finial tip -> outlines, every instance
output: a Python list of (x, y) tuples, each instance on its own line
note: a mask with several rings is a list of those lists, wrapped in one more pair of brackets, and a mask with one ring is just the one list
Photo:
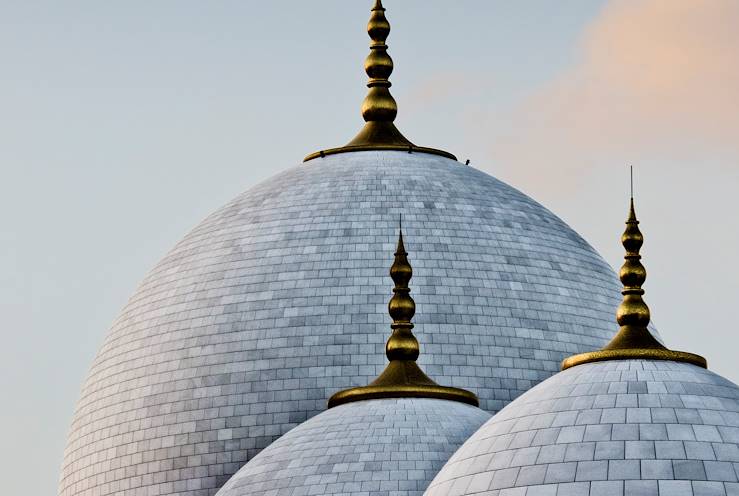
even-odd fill
[(635, 204), (633, 196), (630, 200), (629, 214), (628, 215), (627, 223), (638, 223), (638, 220), (635, 211)]

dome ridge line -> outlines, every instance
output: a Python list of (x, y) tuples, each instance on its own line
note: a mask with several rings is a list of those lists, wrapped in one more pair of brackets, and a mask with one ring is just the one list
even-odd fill
[(475, 394), (466, 390), (439, 385), (424, 373), (416, 362), (420, 352), (419, 342), (412, 332), (414, 326), (411, 321), (415, 313), (415, 303), (410, 293), (409, 283), (412, 277), (412, 270), (405, 247), (401, 228), (399, 233), (394, 262), (390, 269), (390, 275), (394, 282), (393, 295), (388, 304), (388, 311), (393, 321), (391, 325), (392, 333), (386, 344), (386, 355), (389, 361), (384, 371), (369, 385), (347, 389), (333, 394), (328, 401), (328, 408), (351, 402), (370, 399), (411, 397), (444, 399), (479, 406), (479, 400)]
[(358, 151), (385, 150), (393, 150), (434, 154), (455, 160), (456, 156), (444, 151), (415, 145), (398, 130), (394, 123), (397, 113), (397, 103), (388, 89), (392, 86), (389, 78), (394, 68), (393, 60), (388, 53), (386, 41), (391, 29), (381, 0), (375, 0), (367, 27), (367, 31), (371, 39), (370, 52), (365, 61), (365, 72), (369, 78), (367, 85), (369, 90), (362, 104), (361, 111), (365, 124), (362, 130), (345, 146), (318, 151), (305, 157), (304, 162), (327, 155)]

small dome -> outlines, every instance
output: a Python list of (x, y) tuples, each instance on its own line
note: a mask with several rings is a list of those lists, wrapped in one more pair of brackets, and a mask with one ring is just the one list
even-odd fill
[(216, 495), (221, 496), (298, 495), (322, 495), (327, 494), (388, 496), (396, 494), (420, 495), (434, 476), (452, 454), (490, 415), (475, 407), (457, 402), (437, 399), (404, 398), (368, 400), (343, 404), (318, 415), (290, 431), (265, 449), (236, 473)]
[(426, 494), (450, 496), (498, 494), (498, 490), (517, 488), (510, 495), (653, 495), (657, 496), (738, 494), (737, 473), (739, 466), (739, 387), (718, 375), (696, 365), (669, 361), (643, 360), (615, 360), (579, 365), (565, 370), (528, 391), (492, 418), (459, 449), (432, 482)]

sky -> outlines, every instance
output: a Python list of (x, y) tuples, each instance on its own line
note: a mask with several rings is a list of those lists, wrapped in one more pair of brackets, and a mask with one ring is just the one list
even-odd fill
[[(365, 31), (371, 0), (269, 1), (130, 0), (126, 2), (0, 0), (0, 178), (0, 386), (2, 390), (0, 471), (7, 494), (54, 494), (66, 437), (82, 382), (106, 331), (147, 271), (194, 225), (238, 193), (299, 162), (306, 153), (347, 143), (361, 127), (360, 105), (365, 93), (363, 63), (369, 41)], [(646, 241), (642, 252), (649, 275), (645, 288), (654, 320), (669, 347), (705, 355), (711, 369), (738, 383), (734, 306), (739, 300), (739, 34), (739, 3), (735, 0), (495, 0), (385, 0), (393, 30), (388, 41), (395, 66), (392, 91), (399, 104), (398, 126), (415, 144), (442, 148), (531, 195), (564, 219), (617, 268), (624, 253), (619, 241), (628, 209), (628, 164), (635, 167), (637, 209)]]

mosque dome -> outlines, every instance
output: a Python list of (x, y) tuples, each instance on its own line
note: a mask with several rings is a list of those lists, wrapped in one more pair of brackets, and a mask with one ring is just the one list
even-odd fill
[(340, 388), (365, 383), (382, 369), (384, 335), (389, 321), (386, 312), (386, 266), (398, 215), (402, 212), (416, 268), (415, 297), (419, 307), (417, 334), (425, 346), (420, 362), (439, 381), (475, 391), (483, 409), (493, 412), (554, 372), (564, 356), (600, 347), (617, 331), (612, 316), (617, 303), (617, 278), (604, 261), (582, 238), (541, 205), (485, 173), (440, 156), (396, 151), (368, 151), (330, 156), (287, 170), (239, 196), (195, 228), (152, 270), (116, 320), (92, 366), (79, 401), (65, 455), (62, 495), (112, 494), (130, 484), (145, 484), (141, 472), (162, 485), (161, 491), (191, 494), (156, 474), (187, 480), (206, 473), (203, 484), (215, 488), (262, 448), (299, 423), (324, 410), (328, 397)]
[(379, 6), (371, 20), (372, 54), (367, 64), (371, 90), (363, 108), (366, 126), (348, 146), (313, 153), (307, 162), (282, 172), (237, 197), (198, 225), (150, 272), (115, 321), (93, 363), (81, 393), (64, 456), (59, 489), (62, 496), (152, 495), (211, 495), (246, 462), (287, 431), (325, 410), (327, 399), (338, 390), (365, 383), (383, 369), (382, 349), (388, 317), (385, 311), (387, 261), (398, 216), (402, 214), (416, 266), (417, 333), (425, 348), (419, 362), (437, 381), (473, 391), (479, 398), (481, 408), (492, 413), (556, 371), (563, 357), (603, 346), (617, 329), (612, 320), (618, 285), (613, 271), (583, 239), (556, 216), (526, 195), (473, 167), (462, 165), (446, 152), (412, 145), (393, 125), (395, 111), (387, 77), (392, 66), (383, 39), (389, 29)]
[(456, 449), (491, 416), (481, 409), (455, 401), (421, 398), (395, 398), (366, 400), (344, 404), (325, 411), (293, 429), (263, 450), (233, 476), (218, 492), (218, 496), (260, 496), (269, 494), (368, 495), (386, 496), (400, 494), (411, 496), (420, 495)]
[(669, 350), (654, 340), (647, 330), (650, 313), (642, 298), (646, 272), (640, 261), (639, 250), (643, 240), (634, 211), (633, 202), (623, 239), (627, 252), (621, 273), (624, 299), (618, 311), (619, 332), (603, 350), (580, 354), (563, 361), (563, 371), (533, 388), (511, 403), (483, 426), (456, 452), (430, 485), (425, 494), (449, 496), (503, 494), (592, 496), (611, 495), (697, 496), (739, 494), (739, 386), (708, 370), (705, 359), (694, 354)]
[(453, 456), (431, 484), (426, 494), (450, 496), (493, 494), (508, 489), (511, 494), (592, 496), (609, 495), (683, 495), (736, 494), (739, 489), (735, 467), (739, 465), (739, 388), (729, 381), (699, 366), (682, 362), (631, 359), (587, 363), (570, 368), (541, 383), (510, 404), (479, 429)]

